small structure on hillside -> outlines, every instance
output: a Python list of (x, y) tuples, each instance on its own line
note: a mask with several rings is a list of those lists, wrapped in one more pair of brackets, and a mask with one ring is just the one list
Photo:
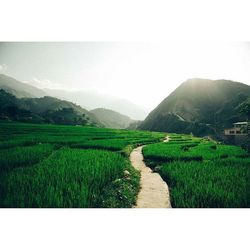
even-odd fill
[(233, 124), (233, 128), (225, 129), (224, 132), (224, 136), (223, 136), (226, 142), (231, 143), (229, 144), (244, 145), (247, 141), (247, 136), (248, 130), (247, 132), (248, 126), (248, 122), (237, 122)]
[(247, 130), (246, 132), (247, 124), (249, 123), (245, 122), (235, 122), (237, 123), (233, 123), (233, 128), (225, 129), (224, 132), (225, 135), (229, 135), (231, 136), (238, 135), (242, 135), (246, 136), (247, 134)]

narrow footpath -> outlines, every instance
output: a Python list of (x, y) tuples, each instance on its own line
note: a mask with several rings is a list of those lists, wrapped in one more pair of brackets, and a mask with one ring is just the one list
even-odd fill
[[(138, 195), (137, 202), (135, 208), (171, 208), (171, 206), (169, 194), (169, 190), (166, 182), (164, 182), (159, 174), (154, 172), (148, 167), (144, 164), (142, 151), (143, 145), (134, 149), (130, 155), (130, 159), (132, 166), (136, 169), (140, 171), (141, 175), (140, 183), (141, 189)], [(164, 141), (164, 142), (168, 142), (168, 136)]]

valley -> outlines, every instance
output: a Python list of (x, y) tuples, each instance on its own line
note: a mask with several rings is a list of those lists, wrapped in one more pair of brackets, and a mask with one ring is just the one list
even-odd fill
[[(191, 208), (237, 208), (250, 207), (250, 191), (249, 184), (250, 176), (249, 133), (247, 122), (237, 122), (249, 120), (249, 107), (250, 87), (241, 83), (223, 80), (190, 79), (183, 83), (154, 109), (144, 120), (138, 120), (103, 106), (88, 110), (68, 100), (46, 95), (45, 91), (0, 74), (0, 207), (27, 208)], [(225, 140), (224, 129), (229, 128), (233, 123), (235, 128), (227, 129), (232, 142), (230, 131), (236, 131), (235, 135), (248, 139), (241, 146), (231, 145)], [(246, 124), (245, 130), (241, 132), (240, 124)], [(126, 108), (132, 109), (129, 103)]]

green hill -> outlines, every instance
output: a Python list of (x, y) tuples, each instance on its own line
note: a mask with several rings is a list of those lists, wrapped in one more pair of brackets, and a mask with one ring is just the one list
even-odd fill
[(162, 131), (182, 133), (189, 133), (191, 132), (197, 135), (204, 135), (217, 133), (224, 128), (232, 125), (232, 123), (246, 118), (240, 115), (238, 107), (243, 102), (250, 96), (250, 86), (237, 82), (226, 80), (212, 80), (195, 78), (197, 79), (190, 79), (183, 83), (156, 107), (143, 122), (140, 127), (141, 129), (158, 131)]
[(129, 127), (130, 124), (134, 122), (130, 117), (126, 116), (112, 110), (107, 109), (103, 108), (99, 108), (89, 111), (94, 114), (105, 126), (105, 127), (110, 128), (123, 129)]
[(93, 125), (102, 127), (103, 125), (95, 116), (95, 115), (80, 107), (70, 102), (65, 101), (55, 98), (46, 96), (41, 98), (18, 98), (2, 89), (0, 89), (0, 119), (4, 119), (11, 120), (31, 122), (38, 123), (46, 123), (65, 124), (78, 125), (76, 124)]

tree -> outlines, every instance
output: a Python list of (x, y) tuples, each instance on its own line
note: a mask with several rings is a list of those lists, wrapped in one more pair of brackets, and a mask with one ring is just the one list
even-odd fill
[(250, 98), (249, 98), (239, 106), (239, 109), (241, 114), (246, 116), (248, 121), (250, 118)]
[(239, 106), (240, 113), (245, 116), (246, 116), (247, 120), (247, 125), (245, 129), (245, 130), (247, 134), (247, 141), (245, 146), (249, 153), (250, 151), (250, 121), (249, 123), (250, 117), (250, 98), (249, 98)]

